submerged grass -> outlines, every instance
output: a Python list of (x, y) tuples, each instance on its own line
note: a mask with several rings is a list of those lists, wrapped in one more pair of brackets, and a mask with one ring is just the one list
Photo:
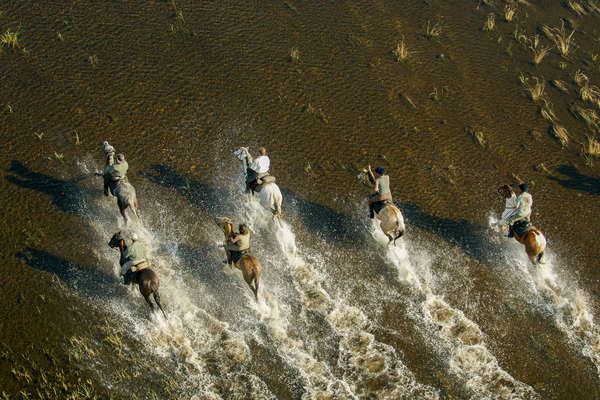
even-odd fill
[(425, 36), (430, 39), (434, 37), (439, 37), (442, 31), (442, 29), (441, 25), (439, 21), (432, 25), (430, 21), (427, 21)]

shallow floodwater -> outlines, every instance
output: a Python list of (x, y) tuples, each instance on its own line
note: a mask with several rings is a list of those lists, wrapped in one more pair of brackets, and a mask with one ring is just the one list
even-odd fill
[[(570, 5), (518, 2), (513, 20), (505, 20), (508, 2), (272, 2), (268, 4), (181, 1), (69, 2), (63, 4), (7, 1), (0, 5), (0, 29), (18, 33), (18, 46), (0, 48), (1, 201), (3, 209), (0, 338), (0, 392), (18, 398), (324, 399), (594, 399), (600, 396), (600, 361), (598, 231), (600, 174), (596, 157), (582, 151), (598, 134), (598, 105), (580, 93), (600, 85), (598, 13), (588, 1)], [(545, 265), (531, 266), (521, 246), (492, 229), (503, 205), (495, 190), (500, 184), (529, 181), (534, 200), (533, 221), (548, 237)], [(118, 252), (106, 245), (118, 230), (138, 232), (150, 252), (168, 318), (150, 313), (138, 291), (118, 285)], [(254, 151), (262, 145), (268, 148), (273, 172), (284, 195), (282, 227), (271, 222), (269, 214), (242, 194), (243, 170), (233, 151), (244, 145)], [(367, 189), (356, 179), (361, 167), (383, 165), (390, 175), (393, 195), (406, 220), (407, 234), (391, 247), (367, 214)], [(222, 233), (213, 222), (218, 215), (251, 225), (253, 251), (263, 266), (257, 303), (238, 271), (223, 269)], [(138, 192), (142, 221), (126, 224), (118, 214), (115, 200), (101, 195), (102, 140), (127, 154), (130, 180)], [(562, 19), (576, 46), (564, 57), (554, 46), (538, 65), (531, 54), (554, 43), (542, 27), (559, 28)], [(527, 90), (536, 80), (546, 82), (542, 98), (534, 101)], [(565, 126), (569, 136), (564, 146), (552, 135), (551, 124)], [(402, 41), (409, 49), (406, 59), (397, 61), (393, 51)], [(566, 93), (551, 85), (550, 80), (563, 80)], [(492, 13), (494, 29), (481, 29)], [(588, 109), (588, 123), (577, 109)], [(550, 108), (553, 121), (544, 118)]]

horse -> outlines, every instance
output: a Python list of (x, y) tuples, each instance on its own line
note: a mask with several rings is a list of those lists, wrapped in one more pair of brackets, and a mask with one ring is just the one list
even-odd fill
[[(396, 246), (396, 240), (404, 235), (405, 231), (405, 225), (403, 216), (400, 210), (390, 201), (386, 201), (383, 207), (378, 211), (374, 209), (374, 215), (380, 222), (380, 228), (389, 240), (388, 245), (393, 242)], [(369, 186), (369, 180), (366, 169), (364, 169), (357, 177), (364, 185)]]
[[(157, 274), (149, 268), (145, 268), (134, 273), (131, 282), (137, 284), (140, 292), (153, 311), (154, 311), (154, 306), (150, 299), (150, 295), (152, 294), (156, 303), (166, 319), (166, 315), (160, 302), (160, 296), (158, 291), (160, 284)], [(113, 235), (108, 244), (112, 248), (119, 248), (120, 252), (120, 265), (122, 266), (126, 261), (124, 257), (124, 252), (127, 247), (124, 239), (120, 232), (118, 232)]]
[[(262, 269), (261, 264), (255, 256), (248, 254), (241, 255), (243, 256), (233, 265), (241, 271), (244, 279), (254, 294), (256, 302), (258, 302), (259, 279)], [(230, 218), (224, 217), (215, 217), (215, 223), (223, 230), (225, 238), (225, 246), (227, 245), (227, 241), (233, 234), (233, 222)]]
[[(282, 211), (281, 207), (282, 203), (282, 196), (279, 186), (274, 182), (265, 182), (250, 192), (251, 196), (256, 196), (263, 207), (273, 213), (273, 218), (280, 223), (280, 220)], [(243, 162), (245, 175), (247, 176), (249, 165), (248, 160), (243, 147), (234, 152), (234, 154), (239, 160)]]
[(114, 186), (113, 193), (117, 198), (117, 202), (120, 212), (124, 219), (126, 224), (128, 221), (125, 211), (129, 206), (134, 214), (138, 223), (142, 220), (140, 219), (138, 207), (138, 202), (135, 189), (128, 181), (124, 181), (122, 182), (117, 182)]
[(545, 249), (547, 243), (544, 234), (538, 229), (530, 225), (525, 232), (521, 236), (517, 231), (513, 229), (513, 235), (516, 240), (525, 246), (525, 249), (528, 256), (533, 265), (542, 264)]
[(389, 240), (388, 245), (393, 242), (396, 246), (396, 240), (404, 235), (405, 229), (404, 219), (401, 211), (391, 202), (385, 205), (378, 213), (375, 213), (376, 218), (380, 221), (380, 228)]

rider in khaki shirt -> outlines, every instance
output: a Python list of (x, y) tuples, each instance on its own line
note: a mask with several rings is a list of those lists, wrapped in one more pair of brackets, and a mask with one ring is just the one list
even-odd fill
[(233, 263), (237, 263), (242, 256), (249, 250), (250, 246), (250, 233), (248, 228), (246, 224), (239, 224), (239, 233), (233, 235), (228, 239), (227, 244), (227, 259), (229, 266)]

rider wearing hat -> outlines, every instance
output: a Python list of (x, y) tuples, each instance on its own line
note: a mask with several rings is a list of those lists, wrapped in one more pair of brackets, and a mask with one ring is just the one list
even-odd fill
[(532, 204), (533, 202), (531, 194), (529, 193), (529, 189), (528, 184), (523, 183), (518, 186), (521, 192), (517, 198), (517, 204), (513, 215), (509, 219), (509, 233), (506, 237), (513, 237), (513, 227), (515, 223), (521, 221), (526, 222), (530, 222), (530, 218), (532, 210)]
[(247, 253), (250, 248), (250, 233), (248, 228), (246, 224), (239, 224), (239, 233), (234, 234), (228, 239), (226, 248), (227, 252), (227, 261), (230, 266), (234, 263), (237, 263), (242, 256)]
[(137, 233), (132, 233), (130, 237), (132, 239), (133, 243), (125, 249), (123, 256), (126, 261), (121, 267), (121, 275), (124, 276), (124, 284), (126, 285), (131, 282), (134, 272), (138, 271), (147, 267), (145, 251), (145, 246), (139, 239)]
[(381, 166), (376, 167), (373, 174), (370, 164), (366, 172), (370, 182), (374, 185), (374, 190), (369, 199), (369, 204), (370, 218), (374, 218), (374, 212), (379, 210), (384, 206), (386, 202), (392, 202), (392, 197), (390, 187), (389, 176), (385, 174), (385, 169)]

